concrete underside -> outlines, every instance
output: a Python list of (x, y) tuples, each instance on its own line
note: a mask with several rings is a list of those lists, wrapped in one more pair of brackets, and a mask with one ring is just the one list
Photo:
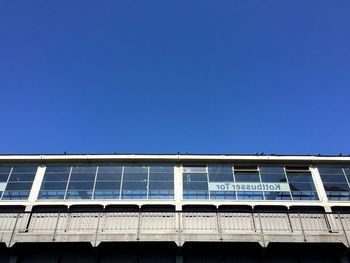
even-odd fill
[(295, 243), (291, 244), (271, 244), (266, 248), (261, 247), (258, 243), (186, 243), (182, 248), (178, 248), (174, 243), (168, 243), (164, 242), (156, 243), (134, 242), (116, 243), (103, 243), (99, 247), (94, 248), (88, 243), (35, 243), (17, 244), (10, 249), (1, 244), (0, 251), (0, 263), (109, 263), (116, 262), (131, 263), (140, 262), (165, 263), (169, 262), (180, 263), (258, 263), (349, 263), (349, 252), (342, 244), (314, 244), (310, 243), (304, 244)]

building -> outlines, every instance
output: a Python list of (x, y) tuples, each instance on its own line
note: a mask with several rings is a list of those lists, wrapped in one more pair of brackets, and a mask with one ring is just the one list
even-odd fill
[(243, 155), (210, 155), (176, 154), (148, 155), (127, 154), (85, 155), (0, 155), (0, 262), (192, 262), (349, 262), (350, 214), (350, 156), (321, 156)]

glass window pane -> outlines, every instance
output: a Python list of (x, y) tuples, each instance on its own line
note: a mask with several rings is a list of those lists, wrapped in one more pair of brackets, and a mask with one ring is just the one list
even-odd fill
[(242, 191), (238, 191), (237, 194), (237, 199), (240, 200), (263, 200), (263, 196), (262, 192), (256, 192)]
[(326, 183), (325, 185), (324, 183), (325, 190), (328, 191), (348, 191), (350, 190), (348, 184), (346, 183)]
[(121, 182), (119, 181), (111, 181), (107, 182), (96, 182), (95, 190), (97, 191), (98, 190), (119, 190), (120, 188), (120, 186)]
[(207, 192), (208, 188), (208, 184), (205, 182), (192, 182), (190, 183), (184, 183), (184, 189), (193, 190), (206, 190)]
[(46, 181), (67, 181), (69, 176), (69, 173), (45, 173), (44, 180), (43, 178), (44, 183)]
[(148, 166), (144, 165), (135, 165), (133, 166), (125, 166), (124, 171), (126, 173), (146, 173), (147, 175), (148, 171)]
[(147, 181), (148, 175), (147, 173), (124, 173), (123, 178), (123, 180), (128, 181)]
[(344, 175), (343, 171), (341, 167), (318, 167), (319, 173), (322, 174), (333, 174)]
[(145, 190), (147, 187), (147, 182), (125, 182), (127, 181), (123, 182), (123, 190), (136, 190), (140, 189), (141, 190)]
[(307, 183), (290, 183), (289, 186), (290, 184), (291, 191), (311, 191), (315, 190), (315, 188), (313, 184)]
[(9, 182), (7, 185), (6, 190), (30, 190), (32, 185), (32, 182), (28, 183), (29, 182), (22, 183), (24, 182)]
[(18, 174), (20, 173), (14, 174), (12, 173), (9, 179), (9, 181), (33, 181), (35, 176), (35, 174), (25, 173), (27, 174)]
[(150, 173), (149, 176), (149, 180), (152, 181), (173, 181), (174, 178), (174, 174), (172, 173)]
[(236, 182), (260, 182), (259, 174), (258, 173), (248, 172), (235, 172), (234, 174)]
[(24, 200), (28, 199), (29, 193), (29, 191), (5, 191), (3, 194), (2, 200)]
[(8, 178), (9, 174), (0, 174), (0, 181), (2, 182), (6, 182)]
[(200, 191), (188, 190), (184, 190), (183, 196), (184, 194), (184, 199), (188, 200), (192, 199), (196, 199), (201, 200), (209, 199), (209, 195), (208, 191)]
[(312, 173), (288, 173), (287, 175), (289, 183), (290, 182), (313, 182), (313, 180), (311, 174)]
[(75, 182), (70, 181), (68, 186), (68, 190), (92, 190), (94, 184), (93, 180), (91, 183), (91, 181), (89, 182), (85, 182), (81, 181)]
[(183, 181), (186, 182), (194, 182), (196, 181), (201, 182), (199, 181), (207, 182), (207, 174), (204, 174), (196, 173), (194, 174), (183, 174)]
[(276, 174), (261, 174), (262, 181), (265, 182), (286, 182), (287, 180), (285, 175), (284, 174), (280, 174), (274, 173)]
[(94, 198), (95, 199), (119, 199), (119, 193), (120, 195), (119, 191), (111, 190), (100, 191), (102, 190), (98, 191), (95, 191)]
[(122, 173), (117, 172), (115, 173), (109, 173), (101, 172), (99, 171), (97, 175), (97, 179), (95, 180), (102, 181), (120, 181), (122, 176)]
[(290, 192), (264, 192), (265, 198), (267, 200), (291, 200), (291, 196)]
[(210, 199), (226, 200), (234, 200), (236, 199), (236, 195), (235, 192), (231, 191), (210, 191)]
[(218, 174), (231, 174), (233, 173), (232, 169), (232, 165), (208, 165), (208, 173), (213, 175)]
[(37, 198), (42, 199), (63, 199), (64, 197), (64, 191), (40, 191), (39, 193), (39, 197)]
[(299, 191), (301, 192), (291, 192), (292, 194), (293, 200), (318, 200), (318, 197), (316, 192), (305, 192)]
[(284, 175), (284, 168), (281, 166), (260, 166), (259, 169), (260, 169), (260, 173), (263, 174), (279, 174)]
[(65, 190), (67, 185), (67, 183), (65, 182), (44, 182), (42, 185), (41, 190)]
[(8, 166), (4, 165), (6, 166), (0, 165), (0, 173), (4, 173), (9, 174), (11, 170), (12, 166)]
[(73, 166), (72, 171), (72, 173), (83, 173), (87, 174), (90, 173), (95, 174), (96, 172), (96, 168), (98, 167), (94, 166)]
[(347, 183), (346, 179), (344, 175), (337, 175), (339, 174), (332, 175), (328, 175), (324, 174), (326, 175), (321, 176), (322, 180), (324, 183), (329, 182), (340, 182)]
[(174, 185), (173, 183), (163, 182), (150, 182), (149, 185), (149, 189), (152, 190), (156, 190), (154, 189), (161, 190), (172, 190), (174, 189)]
[(98, 172), (101, 173), (114, 173), (121, 174), (122, 172), (123, 166), (119, 165), (101, 165), (103, 166), (99, 166)]
[(35, 174), (37, 169), (37, 166), (14, 166), (12, 172), (13, 173), (31, 173)]
[(78, 173), (74, 174), (73, 171), (70, 178), (70, 181), (94, 181), (95, 177), (95, 174), (93, 173)]
[(92, 191), (67, 191), (66, 198), (67, 199), (91, 199), (92, 197)]
[(209, 174), (209, 181), (212, 182), (233, 182), (233, 175), (232, 173), (230, 174)]
[(59, 166), (55, 166), (50, 165), (46, 166), (46, 173), (69, 173), (71, 168), (71, 166), (65, 166), (67, 165)]
[(150, 165), (150, 172), (153, 173), (166, 173), (173, 174), (174, 172), (174, 165)]
[(183, 169), (183, 173), (207, 173), (207, 171), (206, 166), (196, 166), (188, 167), (184, 166)]

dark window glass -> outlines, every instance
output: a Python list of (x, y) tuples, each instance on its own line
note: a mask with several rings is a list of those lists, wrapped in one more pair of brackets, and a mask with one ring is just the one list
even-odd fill
[(331, 175), (326, 174), (322, 176), (321, 177), (323, 182), (327, 183), (328, 182), (340, 182), (347, 183), (346, 179), (344, 175), (337, 175), (339, 174)]
[(94, 181), (95, 177), (95, 174), (91, 173), (90, 174), (88, 173), (75, 173), (74, 175), (73, 171), (70, 178), (70, 181)]
[(237, 199), (242, 200), (263, 200), (263, 196), (262, 192), (256, 192), (242, 191), (238, 191), (237, 194)]
[(115, 173), (104, 173), (106, 172), (101, 173), (100, 170), (97, 175), (97, 180), (100, 181), (120, 181), (122, 176), (122, 173), (117, 172)]
[(195, 173), (191, 173), (193, 174), (183, 174), (183, 181), (186, 182), (207, 182), (207, 174)]
[(120, 188), (120, 186), (121, 182), (119, 181), (110, 181), (108, 182), (96, 182), (95, 191), (100, 190), (119, 190)]
[(209, 172), (209, 181), (212, 182), (233, 182), (233, 176), (232, 172), (231, 174), (210, 174)]
[(288, 181), (291, 182), (313, 182), (313, 180), (311, 174), (312, 173), (289, 173), (287, 174), (288, 178)]
[(96, 168), (98, 167), (94, 166), (73, 166), (72, 171), (72, 173), (82, 173), (86, 174), (90, 173), (95, 174), (96, 172)]
[(150, 168), (150, 172), (153, 173), (166, 173), (173, 174), (174, 172), (174, 166), (172, 165), (151, 165)]
[(147, 181), (148, 175), (147, 173), (124, 173), (123, 180), (128, 181)]
[(237, 182), (260, 182), (259, 174), (258, 173), (250, 172), (235, 172), (234, 174), (236, 183)]
[(15, 173), (17, 174), (12, 173), (9, 179), (9, 181), (13, 182), (14, 181), (33, 181), (35, 176), (35, 174), (31, 174), (27, 173), (23, 174)]
[(29, 195), (29, 191), (5, 191), (3, 194), (2, 200), (24, 200), (28, 199)]
[(326, 191), (349, 191), (350, 189), (349, 190), (349, 185), (346, 183), (328, 183), (324, 185)]
[(69, 173), (71, 168), (71, 166), (54, 166), (48, 165), (46, 168), (46, 173)]
[(44, 182), (42, 185), (41, 190), (63, 190), (63, 192), (66, 188), (67, 183), (65, 182)]
[(262, 175), (265, 174), (277, 174), (284, 175), (284, 168), (281, 166), (260, 166), (259, 169), (260, 167), (260, 172)]
[(134, 165), (136, 166), (125, 166), (124, 171), (126, 173), (146, 173), (147, 175), (148, 171), (148, 166), (140, 166)]
[(32, 182), (28, 183), (29, 182), (22, 183), (24, 182), (9, 182), (7, 185), (6, 190), (30, 190), (32, 185)]
[(150, 173), (149, 176), (149, 180), (152, 181), (173, 181), (173, 176), (175, 175), (168, 173)]
[(104, 166), (99, 166), (98, 173), (112, 173), (121, 174), (123, 169), (123, 166), (109, 165), (102, 165)]
[(67, 191), (66, 198), (67, 199), (91, 199), (92, 197), (92, 191)]
[(69, 174), (67, 173), (53, 173), (51, 174), (45, 173), (44, 179), (43, 180), (44, 182), (49, 181), (67, 181), (69, 176)]
[(307, 183), (289, 183), (291, 191), (313, 191), (315, 190), (315, 186), (313, 184)]
[(6, 182), (8, 178), (9, 174), (0, 174), (0, 181), (2, 182)]
[(307, 191), (307, 192), (300, 191), (298, 192), (291, 192), (292, 194), (293, 200), (318, 200), (318, 197), (316, 192), (311, 192)]
[(208, 190), (208, 186), (207, 182), (192, 182), (190, 183), (184, 183), (184, 189), (193, 190), (206, 190), (206, 191)]
[(211, 191), (210, 194), (210, 198), (213, 199), (223, 200), (227, 199), (230, 200), (234, 200), (236, 199), (236, 195), (235, 192), (231, 191)]
[(340, 167), (318, 167), (319, 173), (322, 174), (327, 174), (338, 175), (342, 175), (344, 174), (342, 168)]
[(64, 197), (64, 191), (40, 191), (39, 194), (39, 199), (63, 199)]
[(147, 186), (147, 182), (128, 182), (124, 181), (123, 184), (123, 190), (146, 190)]
[(154, 189), (161, 190), (173, 190), (174, 188), (174, 187), (173, 183), (165, 182), (150, 182), (149, 185), (149, 189), (152, 190), (156, 190)]
[(99, 190), (100, 191), (95, 191), (94, 198), (95, 199), (119, 199), (119, 193), (120, 195), (119, 191), (107, 190), (103, 191)]
[(9, 174), (11, 170), (12, 166), (1, 166), (0, 164), (0, 173), (4, 173)]
[(37, 166), (14, 166), (12, 172), (13, 173), (31, 173), (35, 174), (37, 169)]
[(70, 181), (68, 186), (68, 190), (92, 190), (94, 184), (93, 180), (91, 183), (91, 181), (89, 182), (85, 182), (81, 181), (75, 182)]
[(291, 196), (290, 192), (264, 192), (265, 198), (267, 200), (291, 200)]
[(287, 180), (285, 175), (283, 174), (261, 174), (262, 182), (286, 182)]
[(188, 190), (184, 190), (183, 195), (184, 195), (184, 199), (209, 199), (209, 195), (208, 191), (198, 191)]

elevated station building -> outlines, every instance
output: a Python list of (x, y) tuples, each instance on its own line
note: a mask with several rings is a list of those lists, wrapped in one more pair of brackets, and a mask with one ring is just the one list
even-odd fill
[(330, 262), (349, 263), (350, 232), (350, 156), (212, 155), (174, 154), (152, 155), (131, 154), (85, 155), (0, 155), (0, 262), (188, 262)]

